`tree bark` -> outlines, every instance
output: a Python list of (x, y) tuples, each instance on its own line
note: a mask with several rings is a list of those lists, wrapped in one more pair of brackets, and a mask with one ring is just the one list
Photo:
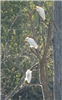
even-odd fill
[(53, 12), (54, 10), (53, 15), (54, 15), (53, 18), (55, 24), (57, 28), (56, 30), (54, 26), (53, 29), (53, 42), (54, 56), (54, 100), (62, 100), (62, 1), (55, 1), (54, 3)]
[[(41, 60), (40, 65), (40, 81), (42, 85), (42, 90), (43, 96), (43, 100), (50, 100), (50, 96), (48, 86), (46, 79), (45, 71), (44, 66), (42, 62)], [(43, 65), (43, 67), (41, 66)]]
[(49, 88), (47, 82), (46, 78), (47, 80), (46, 76), (45, 67), (45, 65), (47, 53), (50, 45), (51, 39), (52, 29), (51, 31), (52, 27), (52, 24), (51, 19), (48, 26), (48, 32), (47, 41), (44, 52), (42, 59), (40, 59), (40, 80), (42, 84), (42, 90), (43, 96), (43, 100), (50, 100)]

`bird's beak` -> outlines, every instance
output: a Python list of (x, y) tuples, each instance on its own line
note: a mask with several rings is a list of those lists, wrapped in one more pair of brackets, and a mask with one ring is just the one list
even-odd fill
[(37, 9), (35, 8), (34, 8), (35, 10)]
[(23, 41), (26, 42), (26, 39)]

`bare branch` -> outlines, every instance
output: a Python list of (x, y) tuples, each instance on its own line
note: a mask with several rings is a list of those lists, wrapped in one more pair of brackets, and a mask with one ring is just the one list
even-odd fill
[(44, 52), (42, 59), (45, 61), (46, 57), (50, 44), (52, 31), (51, 32), (52, 27), (52, 23), (50, 19), (49, 25), (47, 26), (49, 26), (48, 29), (48, 33), (47, 40)]
[(17, 15), (11, 24), (7, 32), (5, 39), (6, 42), (7, 40), (6, 39), (13, 26), (15, 22), (19, 16), (21, 10), (19, 10), (19, 13), (18, 11)]
[(34, 27), (32, 20), (32, 13), (29, 9), (29, 4), (26, 0), (26, 6), (29, 17), (31, 27), (32, 33), (32, 37), (35, 38), (35, 34), (34, 36), (35, 32)]

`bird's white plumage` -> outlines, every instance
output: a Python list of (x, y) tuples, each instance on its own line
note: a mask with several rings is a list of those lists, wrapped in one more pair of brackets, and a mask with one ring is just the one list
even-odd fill
[(32, 71), (31, 70), (27, 70), (26, 72), (26, 76), (25, 80), (29, 83), (31, 82), (32, 76)]
[(36, 9), (39, 13), (43, 20), (45, 20), (45, 12), (43, 8), (38, 6), (36, 6)]
[(35, 39), (27, 37), (26, 40), (30, 45), (31, 48), (35, 47), (33, 48), (37, 49), (38, 47), (38, 46), (34, 40)]

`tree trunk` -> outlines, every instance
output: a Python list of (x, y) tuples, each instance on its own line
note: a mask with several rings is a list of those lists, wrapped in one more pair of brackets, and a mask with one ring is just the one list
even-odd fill
[(54, 56), (54, 93), (55, 99), (53, 100), (62, 100), (62, 1), (55, 1), (54, 3), (53, 12), (54, 10), (53, 15), (54, 15), (53, 18), (54, 22), (56, 26), (56, 29), (54, 26), (53, 31), (53, 42)]
[[(45, 70), (44, 66), (42, 61), (44, 60), (41, 60), (40, 65), (40, 79), (42, 86), (43, 99), (44, 100), (50, 100), (50, 98), (49, 89), (47, 88), (49, 88), (47, 83)], [(43, 67), (42, 68), (42, 66), (43, 66)]]
[(50, 100), (50, 96), (49, 89), (46, 76), (45, 67), (46, 58), (49, 47), (50, 46), (51, 38), (52, 30), (51, 32), (52, 26), (52, 24), (51, 19), (48, 26), (48, 33), (47, 40), (44, 52), (42, 59), (38, 60), (40, 61), (40, 81), (42, 85), (42, 90), (43, 96), (43, 100)]

